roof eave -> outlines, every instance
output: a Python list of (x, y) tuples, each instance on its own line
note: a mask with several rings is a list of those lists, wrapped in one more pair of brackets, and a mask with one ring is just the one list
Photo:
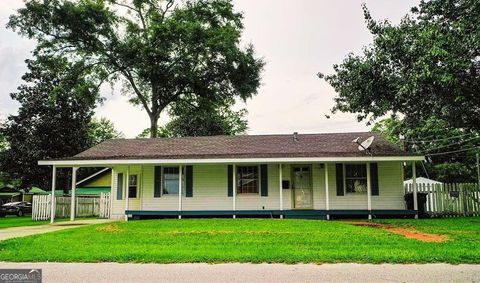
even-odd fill
[(253, 158), (207, 158), (197, 159), (193, 158), (171, 159), (96, 159), (74, 160), (44, 160), (38, 161), (38, 165), (53, 165), (61, 167), (82, 167), (95, 166), (110, 167), (114, 165), (125, 165), (148, 164), (228, 164), (235, 163), (239, 164), (252, 163), (301, 163), (324, 162), (365, 162), (388, 161), (399, 161), (403, 162), (410, 161), (421, 161), (425, 160), (425, 156), (414, 155), (410, 156), (367, 156), (345, 157), (297, 157)]

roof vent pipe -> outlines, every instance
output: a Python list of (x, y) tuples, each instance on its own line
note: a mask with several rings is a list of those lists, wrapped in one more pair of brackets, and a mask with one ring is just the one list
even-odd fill
[(298, 140), (298, 132), (294, 132), (293, 135), (293, 141), (297, 142)]

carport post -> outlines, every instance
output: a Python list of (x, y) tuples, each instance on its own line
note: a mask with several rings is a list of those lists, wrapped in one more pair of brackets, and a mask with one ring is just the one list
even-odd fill
[(55, 214), (55, 210), (56, 206), (55, 197), (56, 179), (56, 165), (53, 165), (52, 172), (52, 178), (51, 197), (51, 208), (50, 223), (52, 223), (54, 222)]
[(71, 210), (70, 221), (74, 221), (75, 217), (76, 207), (76, 199), (75, 195), (76, 187), (76, 174), (78, 167), (72, 167), (72, 176), (71, 195)]
[(413, 196), (414, 205), (415, 215), (415, 219), (418, 219), (418, 204), (417, 193), (416, 174), (416, 164), (414, 160), (412, 163), (412, 178)]
[(280, 218), (283, 219), (283, 195), (282, 180), (283, 178), (282, 173), (282, 164), (279, 164), (279, 191), (280, 203), (279, 208), (280, 206)]

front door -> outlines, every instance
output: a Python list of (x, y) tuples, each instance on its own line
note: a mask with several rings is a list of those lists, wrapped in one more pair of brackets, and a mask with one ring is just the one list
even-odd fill
[(307, 165), (303, 166), (293, 166), (293, 180), (292, 185), (294, 197), (294, 208), (299, 209), (309, 209), (313, 208), (313, 202), (312, 204), (313, 197), (311, 179), (311, 167)]

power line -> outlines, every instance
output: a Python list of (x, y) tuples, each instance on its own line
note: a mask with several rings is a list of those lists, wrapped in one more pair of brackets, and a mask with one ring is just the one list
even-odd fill
[(480, 138), (480, 136), (478, 136), (476, 137), (460, 141), (457, 141), (457, 142), (445, 145), (434, 148), (432, 148), (424, 150), (424, 153), (430, 152), (436, 150), (446, 148), (455, 145), (459, 145), (459, 144), (474, 140)]
[(477, 147), (474, 147), (463, 149), (451, 151), (436, 153), (428, 154), (424, 154), (427, 156), (431, 156), (444, 155), (454, 153), (462, 152), (476, 149), (480, 149), (480, 146), (475, 146)]
[[(468, 134), (464, 134), (456, 136), (444, 138), (439, 139), (427, 140), (405, 140), (405, 142), (410, 143), (417, 143), (432, 142), (448, 140), (461, 137), (468, 136), (476, 133), (466, 133)], [(435, 135), (430, 136), (431, 137)]]

